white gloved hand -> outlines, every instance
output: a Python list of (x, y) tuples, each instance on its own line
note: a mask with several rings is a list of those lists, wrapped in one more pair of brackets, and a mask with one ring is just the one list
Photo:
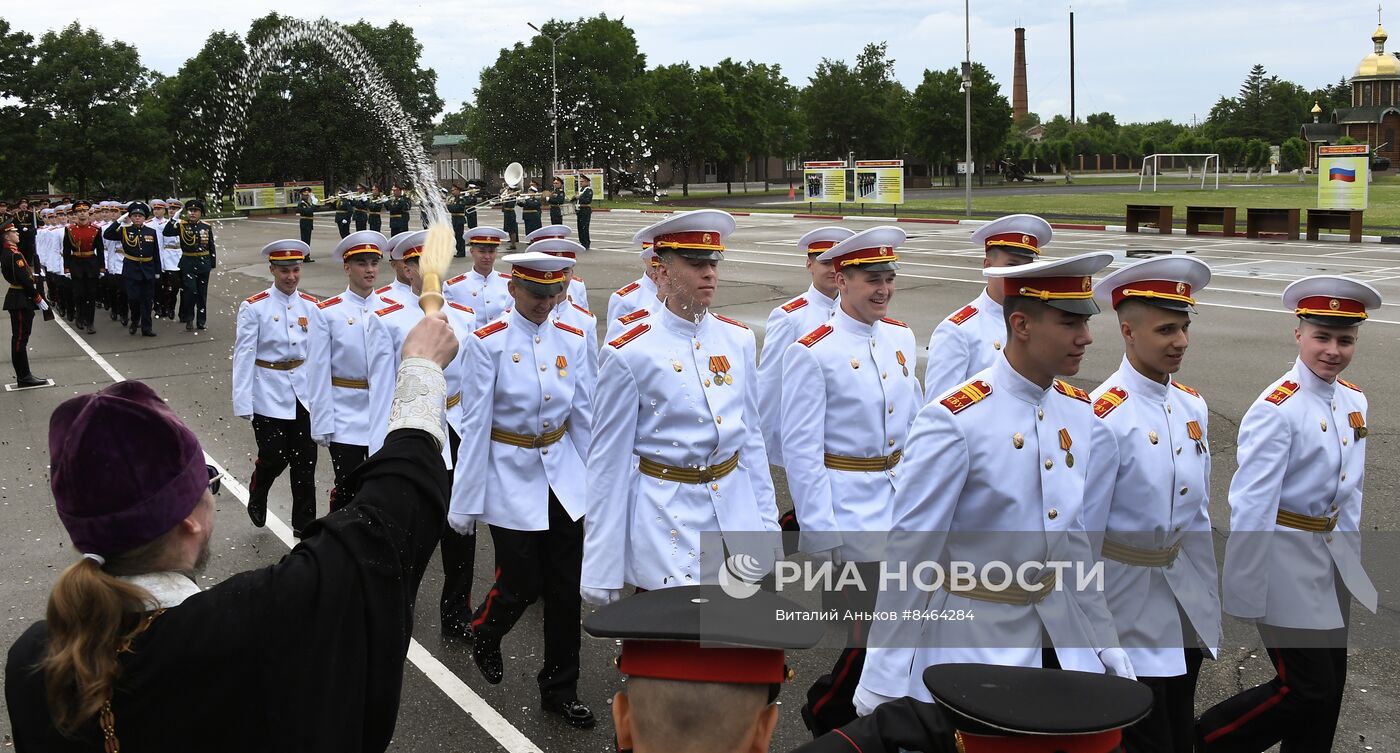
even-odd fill
[(1108, 674), (1133, 680), (1137, 679), (1131, 663), (1125, 651), (1120, 648), (1109, 648), (1099, 651), (1098, 655)]
[(38, 302), (38, 306), (40, 311), (49, 311), (49, 306), (45, 300), (41, 298)]
[(580, 595), (584, 601), (593, 606), (603, 606), (618, 601), (621, 597), (621, 589), (600, 589), (580, 586)]
[(461, 535), (470, 535), (474, 532), (477, 520), (477, 516), (461, 513), (448, 512), (448, 524), (455, 532)]
[(875, 708), (882, 704), (896, 699), (878, 694), (862, 686), (858, 686), (853, 696), (854, 708), (859, 716), (867, 716), (873, 712)]
[(312, 438), (314, 443), (321, 447), (329, 447), (331, 440), (330, 435), (316, 436), (314, 434)]

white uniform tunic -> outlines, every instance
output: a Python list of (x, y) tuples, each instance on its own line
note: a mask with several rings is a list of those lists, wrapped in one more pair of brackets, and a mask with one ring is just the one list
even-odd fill
[[(122, 255), (120, 240), (109, 240), (104, 238), (103, 241), (105, 254), (104, 257), (106, 270), (109, 274), (118, 275), (122, 273), (124, 259)], [(104, 230), (111, 223), (109, 222), (96, 223)]]
[(418, 296), (412, 292), (412, 286), (396, 279), (389, 284), (375, 290), (374, 294), (384, 301), (384, 305), (389, 305), (400, 302), (405, 303), (418, 301)]
[(909, 328), (885, 319), (870, 326), (854, 319), (838, 307), (830, 319), (788, 347), (783, 362), (781, 445), (785, 452), (787, 477), (801, 531), (800, 548), (807, 553), (839, 546), (843, 561), (872, 562), (884, 557), (879, 537), (841, 536), (842, 532), (885, 532), (891, 528), (897, 466), (882, 471), (852, 471), (829, 468), (824, 461), (827, 453), (848, 458), (887, 458), (903, 450), (913, 419), (923, 404), (921, 387), (914, 372), (916, 340)]
[[(782, 442), (780, 441), (783, 388), (784, 355), (790, 345), (828, 320), (836, 304), (836, 299), (827, 297), (810, 285), (808, 291), (773, 309), (767, 319), (758, 371), (762, 428), (771, 464), (785, 466)], [(911, 350), (905, 356), (915, 356)]]
[[(233, 413), (240, 418), (250, 419), (255, 414), (270, 418), (295, 420), (298, 401), (309, 410), (312, 406), (313, 384), (329, 380), (328, 364), (310, 358), (309, 338), (319, 316), (316, 298), (300, 291), (288, 296), (274, 286), (245, 300), (238, 309), (233, 360)], [(257, 365), (257, 360), (276, 365), (301, 360), (301, 365), (287, 369), (268, 368)]]
[[(463, 389), (463, 423), (452, 493), (451, 512), (478, 516), (487, 524), (520, 531), (548, 531), (550, 489), (573, 521), (582, 517), (587, 507), (585, 463), (592, 433), (591, 378), (583, 367), (592, 357), (583, 334), (569, 325), (550, 319), (540, 326), (513, 311), (467, 337)], [(562, 439), (543, 447), (529, 448), (491, 439), (493, 429), (534, 437), (556, 431), (567, 426)]]
[(456, 302), (471, 308), (475, 311), (477, 321), (484, 324), (494, 320), (507, 308), (511, 306), (513, 302), (508, 293), (507, 284), (510, 278), (508, 274), (492, 272), (485, 277), (473, 270), (446, 281), (442, 292), (446, 300)]
[(570, 279), (566, 300), (576, 304), (586, 310), (589, 308), (589, 301), (585, 284), (583, 280), (575, 275)]
[(171, 221), (167, 218), (151, 218), (145, 223), (155, 229), (160, 246), (161, 271), (178, 271), (182, 252), (179, 236), (163, 236), (163, 229)]
[(657, 289), (655, 283), (649, 276), (645, 275), (612, 293), (609, 298), (607, 309), (607, 315), (609, 323), (640, 308), (649, 306), (657, 297)]
[[(757, 423), (757, 387), (754, 371), (755, 340), (747, 326), (707, 312), (698, 323), (683, 319), (661, 306), (652, 318), (606, 345), (594, 397), (594, 432), (588, 463), (588, 501), (581, 586), (599, 589), (619, 589), (625, 582), (649, 589), (701, 583), (702, 565), (712, 574), (724, 553), (716, 549), (702, 552), (701, 532), (721, 532), (729, 553), (753, 556), (761, 568), (770, 568), (780, 545), (775, 498), (764, 445)], [(737, 452), (740, 461), (732, 472), (707, 484), (678, 483), (637, 473), (638, 457), (682, 469), (704, 469), (729, 461)]]
[[(1325, 630), (1344, 626), (1336, 597), (1334, 571), (1353, 596), (1373, 613), (1377, 608), (1377, 592), (1361, 565), (1359, 531), (1365, 463), (1367, 400), (1359, 389), (1340, 380), (1335, 385), (1317, 377), (1299, 360), (1291, 371), (1261, 394), (1245, 414), (1238, 433), (1238, 468), (1230, 486), (1231, 533), (1226, 546), (1223, 583), (1223, 606), (1226, 613), (1274, 626)], [(1336, 520), (1335, 530), (1328, 532), (1302, 531), (1275, 523), (1280, 511)]]
[(1175, 560), (1166, 566), (1142, 566), (1104, 557), (1106, 594), (1122, 644), (1138, 676), (1169, 677), (1186, 673), (1179, 606), (1185, 612), (1194, 631), (1214, 657), (1220, 638), (1220, 611), (1211, 523), (1208, 514), (1211, 464), (1207, 404), (1196, 392), (1174, 381), (1164, 385), (1142, 376), (1125, 357), (1119, 369), (1092, 393), (1095, 415), (1099, 418), (1094, 427), (1085, 503), (1085, 526), (1096, 543), (1103, 536), (1110, 542), (1148, 550), (1179, 548)]
[(38, 228), (35, 241), (35, 250), (42, 270), (47, 274), (58, 276), (63, 276), (65, 270), (62, 253), (62, 240), (65, 234), (66, 226), (51, 226)]
[(584, 333), (586, 358), (578, 365), (587, 369), (581, 375), (589, 380), (591, 386), (596, 375), (598, 351), (596, 318), (586, 307), (571, 301), (565, 297), (550, 314), (551, 319), (562, 322)]
[(664, 302), (653, 297), (650, 301), (609, 322), (605, 338), (605, 342), (616, 339), (639, 323), (651, 321), (648, 319), (657, 308), (664, 306)]
[[(920, 411), (914, 422), (899, 469), (888, 567), (932, 561), (972, 563), (978, 573), (987, 562), (1005, 562), (1013, 575), (1027, 562), (1094, 562), (1081, 514), (1094, 418), (1086, 394), (1059, 381), (1045, 390), (1016, 373), (1004, 356), (969, 382), (982, 398), (955, 391)], [(940, 590), (887, 588), (878, 595), (877, 610), (899, 614), (906, 609), (966, 611), (974, 619), (876, 620), (859, 687), (882, 696), (931, 698), (922, 681), (922, 670), (931, 665), (962, 662), (1041, 667), (1042, 630), (1047, 632), (1064, 669), (1103, 672), (1097, 651), (1118, 645), (1114, 627), (1102, 593), (1093, 587), (1078, 589), (1073, 565), (1041, 601), (1029, 604), (994, 603)], [(1025, 580), (1039, 580), (1039, 571), (1026, 570)]]
[(949, 391), (969, 380), (972, 375), (992, 366), (999, 357), (1007, 339), (1002, 305), (992, 300), (984, 288), (977, 298), (939, 323), (930, 337), (924, 380), (924, 390), (928, 403), (940, 399)]
[(372, 291), (366, 298), (348, 290), (317, 305), (322, 314), (311, 334), (311, 359), (328, 364), (328, 379), (313, 386), (312, 423), (311, 434), (315, 441), (368, 446), (370, 436), (368, 340), (368, 322), (376, 310), (389, 305)]

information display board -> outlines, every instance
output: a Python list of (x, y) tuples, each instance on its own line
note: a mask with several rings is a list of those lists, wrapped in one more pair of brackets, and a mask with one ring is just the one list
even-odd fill
[(803, 200), (809, 202), (821, 202), (840, 203), (849, 201), (847, 189), (847, 167), (845, 161), (818, 161), (804, 162), (804, 185)]
[(1341, 145), (1337, 146), (1319, 146), (1318, 151), (1318, 209), (1346, 209), (1365, 210), (1368, 204), (1369, 170), (1369, 158), (1370, 150), (1368, 145)]
[(247, 184), (235, 184), (233, 192), (235, 210), (246, 210), (273, 209), (278, 207), (279, 191), (274, 183), (251, 183)]
[(854, 201), (858, 203), (887, 204), (895, 205), (904, 203), (904, 173), (902, 160), (859, 160), (855, 162), (853, 183), (855, 188)]
[(298, 181), (284, 183), (280, 190), (280, 196), (281, 202), (279, 206), (286, 207), (295, 207), (300, 200), (300, 192), (303, 187), (310, 188), (314, 197), (320, 202), (324, 202), (326, 197), (323, 183), (319, 181)]

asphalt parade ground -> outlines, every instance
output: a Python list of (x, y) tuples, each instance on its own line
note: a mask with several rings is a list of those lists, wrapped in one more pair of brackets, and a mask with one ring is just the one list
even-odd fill
[[(251, 426), (232, 416), (230, 374), (237, 304), (271, 284), (258, 250), (270, 240), (298, 236), (295, 217), (270, 217), (216, 223), (219, 263), (209, 286), (209, 330), (188, 334), (179, 323), (157, 319), (158, 338), (133, 337), (99, 310), (96, 335), (79, 334), (63, 321), (36, 323), (30, 351), (35, 374), (54, 379), (56, 387), (0, 395), (0, 569), (0, 597), (4, 603), (0, 640), (7, 648), (44, 610), (50, 585), (75, 558), (47, 490), (48, 415), (64, 399), (125, 378), (149, 382), (198, 434), (207, 453), (234, 478), (219, 498), (210, 565), (199, 583), (208, 587), (239, 571), (273, 563), (290, 549), (290, 496), (285, 476), (273, 488), (267, 529), (252, 528), (244, 507), (255, 448)], [(1362, 386), (1371, 404), (1363, 532), (1400, 532), (1400, 448), (1396, 427), (1400, 420), (1400, 245), (1293, 242), (1057, 230), (1046, 254), (1056, 258), (1099, 249), (1116, 253), (1119, 265), (1142, 253), (1189, 253), (1211, 264), (1215, 279), (1199, 298), (1191, 345), (1180, 380), (1198, 389), (1211, 405), (1212, 513), (1219, 550), (1229, 526), (1226, 492), (1235, 466), (1235, 438), (1241, 416), (1258, 394), (1291, 367), (1295, 353), (1293, 315), (1280, 309), (1279, 293), (1292, 281), (1311, 274), (1347, 274), (1376, 286), (1388, 302), (1362, 329), (1357, 355), (1345, 378)], [(614, 642), (584, 638), (580, 695), (600, 719), (594, 731), (577, 731), (539, 710), (535, 682), (542, 651), (539, 606), (532, 608), (503, 643), (506, 672), (502, 685), (488, 686), (471, 661), (469, 645), (440, 637), (437, 606), (442, 571), (436, 557), (422, 585), (393, 751), (613, 751), (609, 698), (624, 685), (613, 666)], [(1353, 631), (1372, 639), (1353, 650), (1336, 751), (1399, 750), (1400, 641), (1371, 633), (1396, 624), (1400, 573), (1394, 560), (1367, 555), (1367, 568), (1379, 591), (1381, 616), (1353, 605)], [(830, 221), (742, 215), (721, 268), (716, 310), (750, 325), (761, 340), (768, 311), (808, 288), (808, 278), (794, 243), (803, 233)], [(909, 223), (891, 315), (909, 323), (922, 347), (937, 321), (978, 295), (982, 250), (969, 243), (970, 226)], [(593, 311), (603, 317), (609, 293), (639, 276), (641, 265), (631, 235), (662, 215), (628, 212), (595, 213), (592, 251), (578, 261)], [(1204, 665), (1196, 700), (1200, 709), (1273, 676), (1254, 629), (1227, 617), (1221, 657)], [(788, 657), (797, 677), (784, 688), (774, 751), (787, 750), (808, 739), (797, 712), (807, 685), (830, 668), (837, 649), (826, 648)], [(344, 290), (344, 275), (329, 253), (338, 237), (329, 218), (319, 217), (312, 245), (317, 262), (303, 267), (302, 290), (324, 297)], [(1123, 348), (1112, 314), (1094, 318), (1094, 342), (1074, 383), (1090, 390), (1118, 366)], [(489, 535), (479, 537), (474, 598), (484, 597), (494, 568)], [(316, 472), (322, 514), (332, 477), (329, 456), (322, 451)], [(11, 747), (8, 714), (0, 714), (0, 741)], [(850, 219), (842, 223), (858, 231), (879, 222)], [(454, 259), (452, 275), (468, 270), (470, 259)], [(780, 510), (792, 506), (779, 477)], [(14, 377), (5, 354), (0, 369), (6, 383)], [(393, 277), (387, 263), (380, 270), (381, 285)], [(130, 452), (141, 454), (140, 437), (132, 437)]]

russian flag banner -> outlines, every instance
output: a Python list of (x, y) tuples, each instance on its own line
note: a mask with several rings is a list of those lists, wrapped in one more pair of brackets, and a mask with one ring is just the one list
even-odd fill
[(1348, 169), (1334, 166), (1329, 169), (1329, 181), (1335, 181), (1354, 182), (1356, 179), (1356, 171), (1353, 169)]

